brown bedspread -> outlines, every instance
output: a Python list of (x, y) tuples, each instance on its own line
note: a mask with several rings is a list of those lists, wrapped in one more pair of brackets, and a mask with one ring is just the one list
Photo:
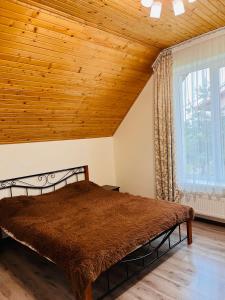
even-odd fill
[(67, 186), (54, 192), (39, 196), (20, 196), (12, 198), (6, 198), (0, 201), (0, 227), (13, 234), (15, 238), (30, 245), (42, 255), (51, 259), (66, 272), (70, 279), (77, 299), (82, 299), (85, 289), (89, 283), (94, 281), (102, 272), (131, 252), (136, 247), (142, 244), (157, 234), (175, 225), (193, 217), (193, 210), (186, 206), (115, 192), (105, 190), (93, 183), (82, 181)]

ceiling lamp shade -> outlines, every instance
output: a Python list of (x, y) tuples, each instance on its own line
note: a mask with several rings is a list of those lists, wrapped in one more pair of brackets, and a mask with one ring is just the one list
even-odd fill
[(154, 0), (141, 0), (141, 4), (145, 7), (150, 8), (152, 5)]
[[(150, 17), (153, 18), (160, 18), (162, 10), (162, 0), (158, 1), (154, 0), (141, 0), (141, 3), (144, 7), (151, 8), (150, 13)], [(172, 4), (175, 16), (181, 15), (181, 14), (185, 13), (185, 9), (184, 5), (183, 0), (171, 0), (171, 4)], [(188, 0), (189, 3), (192, 3), (196, 1), (197, 0)]]
[(161, 14), (162, 7), (162, 3), (159, 1), (154, 1), (151, 8), (150, 17), (155, 18), (160, 18)]
[(173, 0), (173, 7), (175, 16), (183, 14), (185, 11), (184, 5), (182, 0)]

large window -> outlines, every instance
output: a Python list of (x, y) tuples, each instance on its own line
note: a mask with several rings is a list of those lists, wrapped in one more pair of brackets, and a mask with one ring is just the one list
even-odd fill
[(206, 187), (225, 187), (225, 70), (224, 59), (214, 58), (196, 66), (175, 70), (174, 75), (174, 98), (176, 138), (176, 154), (178, 183), (184, 188), (192, 187), (203, 192)]

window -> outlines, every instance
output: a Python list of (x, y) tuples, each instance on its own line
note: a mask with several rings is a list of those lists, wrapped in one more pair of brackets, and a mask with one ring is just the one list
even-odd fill
[(225, 187), (225, 70), (224, 59), (220, 61), (219, 57), (208, 60), (192, 68), (190, 65), (186, 68), (181, 68), (174, 71), (174, 94), (176, 145), (176, 151), (177, 173), (178, 182), (184, 189), (191, 185), (203, 192), (206, 186), (221, 187)]

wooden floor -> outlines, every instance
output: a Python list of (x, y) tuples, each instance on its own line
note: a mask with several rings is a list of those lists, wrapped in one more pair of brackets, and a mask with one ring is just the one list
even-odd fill
[[(128, 284), (107, 299), (134, 300), (169, 300), (173, 299), (182, 300), (225, 300), (225, 227), (221, 227), (209, 224), (194, 222), (194, 238), (193, 245), (188, 247), (185, 242), (173, 250), (166, 256), (162, 259), (161, 263), (151, 268), (151, 272), (147, 272), (138, 278), (139, 280)], [(63, 274), (55, 266), (13, 241), (9, 239), (0, 242), (0, 300), (66, 300), (73, 299), (69, 284)]]

